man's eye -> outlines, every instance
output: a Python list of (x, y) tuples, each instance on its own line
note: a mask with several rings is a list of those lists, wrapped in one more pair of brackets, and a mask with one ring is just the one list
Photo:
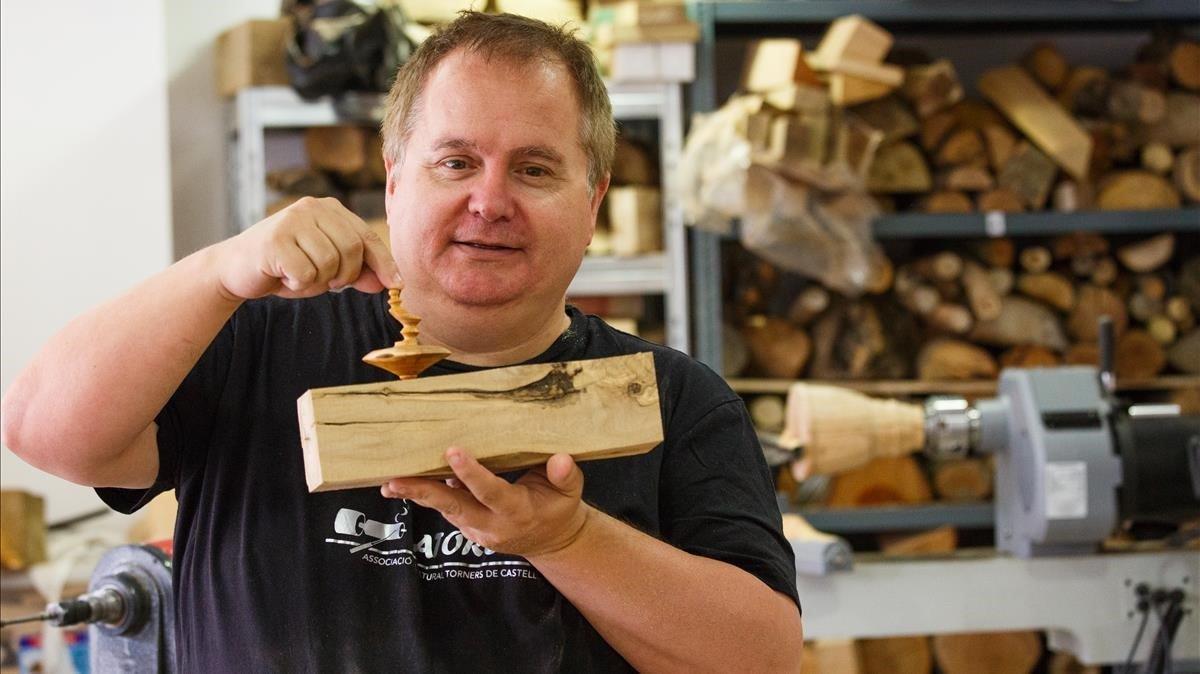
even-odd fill
[(442, 162), (443, 167), (453, 170), (462, 170), (468, 167), (466, 161), (459, 159), (449, 159)]
[(529, 166), (522, 169), (523, 174), (529, 177), (544, 177), (550, 174), (548, 172), (545, 168), (538, 166)]

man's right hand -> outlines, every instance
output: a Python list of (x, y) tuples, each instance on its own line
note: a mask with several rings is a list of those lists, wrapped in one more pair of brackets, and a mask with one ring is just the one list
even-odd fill
[(349, 286), (364, 292), (379, 292), (385, 288), (399, 288), (402, 284), (397, 266), (383, 240), (360, 218), (348, 210), (337, 199), (305, 197), (221, 244), (218, 269), (223, 292), (232, 299), (247, 300), (274, 294), (286, 298), (306, 298)]

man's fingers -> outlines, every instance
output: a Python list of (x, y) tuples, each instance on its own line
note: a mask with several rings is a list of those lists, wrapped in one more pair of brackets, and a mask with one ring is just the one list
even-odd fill
[(331, 223), (318, 221), (317, 226), (329, 239), (335, 247), (340, 257), (338, 272), (329, 282), (329, 287), (335, 289), (345, 287), (355, 282), (360, 275), (363, 265), (363, 257), (365, 245), (358, 233), (352, 226), (342, 222)]
[(470, 491), (479, 502), (489, 509), (495, 511), (502, 511), (516, 487), (496, 475), (482, 465), (461, 448), (454, 447), (447, 450), (446, 459), (458, 479), (466, 489)]
[(487, 514), (483, 508), (468, 491), (458, 489), (454, 489), (437, 480), (428, 478), (396, 478), (384, 484), (380, 492), (385, 496), (407, 499), (424, 507), (437, 510), (450, 520)]
[(583, 482), (583, 474), (569, 454), (556, 454), (550, 458), (546, 466), (546, 475), (549, 482), (562, 493), (574, 496), (582, 494)]
[(296, 242), (299, 247), (308, 257), (317, 271), (313, 284), (319, 286), (323, 289), (327, 289), (330, 280), (336, 277), (341, 267), (341, 255), (334, 243), (330, 240), (328, 236), (317, 227), (302, 229), (296, 233)]
[(387, 288), (402, 288), (403, 284), (398, 267), (388, 248), (378, 233), (364, 226), (360, 234), (364, 243), (363, 257), (367, 267), (374, 272), (380, 282)]
[(317, 271), (310, 259), (296, 244), (280, 246), (276, 252), (274, 267), (269, 274), (278, 278), (283, 285), (290, 290), (298, 293), (309, 287), (317, 277)]

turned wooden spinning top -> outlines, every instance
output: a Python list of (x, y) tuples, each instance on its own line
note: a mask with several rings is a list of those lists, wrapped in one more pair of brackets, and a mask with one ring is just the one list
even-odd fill
[(393, 346), (372, 351), (363, 357), (363, 361), (393, 373), (401, 380), (414, 378), (422, 371), (448, 356), (451, 352), (443, 347), (420, 344), (418, 339), (420, 318), (406, 311), (400, 298), (401, 291), (397, 289), (389, 289), (389, 312), (401, 325), (401, 340), (395, 342)]

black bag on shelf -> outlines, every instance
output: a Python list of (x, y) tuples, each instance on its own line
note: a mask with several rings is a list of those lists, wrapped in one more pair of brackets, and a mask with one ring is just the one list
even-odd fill
[(286, 66), (292, 86), (306, 100), (353, 91), (387, 92), (393, 82), (397, 68), (405, 62), (415, 47), (404, 31), (406, 19), (398, 3), (362, 4), (349, 0), (284, 0), (282, 15), (292, 18), (294, 27), (287, 45)]

